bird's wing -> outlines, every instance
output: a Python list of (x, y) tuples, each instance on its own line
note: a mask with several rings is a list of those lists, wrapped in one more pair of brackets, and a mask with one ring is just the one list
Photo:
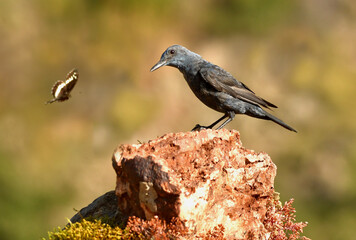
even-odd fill
[(69, 92), (73, 89), (75, 85), (78, 80), (79, 74), (77, 70), (78, 69), (74, 69), (68, 73), (66, 79), (66, 81), (65, 82), (67, 91)]
[(277, 106), (255, 95), (255, 93), (244, 84), (236, 80), (232, 75), (216, 65), (211, 65), (213, 66), (202, 67), (199, 72), (202, 78), (211, 85), (218, 91), (224, 92), (234, 97), (239, 99), (256, 105), (260, 105), (267, 108), (272, 107), (276, 108)]

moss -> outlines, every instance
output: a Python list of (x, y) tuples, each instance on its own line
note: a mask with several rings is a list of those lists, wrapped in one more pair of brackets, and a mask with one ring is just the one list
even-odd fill
[(82, 221), (68, 224), (64, 229), (58, 228), (58, 229), (48, 233), (48, 239), (51, 240), (74, 239), (86, 240), (115, 239), (133, 239), (133, 235), (130, 231), (126, 229), (122, 229), (118, 226), (114, 227), (107, 223), (106, 223), (101, 220), (94, 220), (92, 221), (84, 219)]
[[(58, 228), (58, 229), (48, 233), (48, 239), (51, 240), (65, 240), (63, 239), (87, 240), (116, 239), (122, 240), (131, 239), (152, 239), (152, 238), (165, 240), (174, 239), (181, 237), (186, 236), (187, 230), (183, 222), (177, 219), (173, 218), (171, 222), (167, 223), (157, 217), (150, 220), (145, 220), (135, 217), (130, 217), (125, 228), (121, 228), (113, 223), (113, 220), (107, 219), (83, 219), (79, 222), (73, 223), (70, 222), (64, 229)], [(216, 229), (213, 230), (212, 236), (216, 235)], [(222, 239), (220, 238), (209, 238), (212, 239)]]

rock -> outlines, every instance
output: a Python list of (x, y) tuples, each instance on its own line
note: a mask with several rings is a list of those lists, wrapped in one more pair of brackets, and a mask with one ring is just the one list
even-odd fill
[(110, 191), (99, 197), (86, 207), (81, 209), (79, 212), (70, 219), (71, 223), (79, 222), (80, 221), (84, 218), (102, 219), (110, 219), (110, 221), (115, 222), (121, 222), (123, 217), (118, 208), (117, 201), (117, 196), (115, 195), (115, 191)]
[(269, 199), (273, 198), (276, 167), (266, 153), (259, 153), (243, 148), (238, 131), (220, 130), (203, 130), (199, 132), (174, 133), (168, 134), (144, 144), (122, 145), (118, 147), (113, 156), (113, 166), (117, 174), (116, 194), (119, 210), (126, 216), (135, 216), (149, 220), (156, 216), (169, 222), (174, 216), (184, 221), (190, 232), (195, 235), (205, 234), (216, 226), (224, 227), (225, 238), (244, 239), (268, 239), (268, 232), (264, 227), (263, 222), (267, 209), (267, 203)]

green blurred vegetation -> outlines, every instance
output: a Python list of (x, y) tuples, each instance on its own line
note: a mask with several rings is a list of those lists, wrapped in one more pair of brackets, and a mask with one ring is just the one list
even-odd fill
[[(110, 163), (113, 150), (119, 143), (135, 143), (139, 140), (146, 141), (168, 132), (190, 130), (196, 123), (209, 124), (221, 116), (201, 104), (190, 91), (179, 72), (167, 67), (153, 73), (149, 72), (150, 67), (155, 64), (167, 46), (180, 43), (226, 69), (260, 95), (279, 106), (274, 113), (300, 132), (293, 134), (269, 122), (239, 116), (227, 127), (240, 130), (245, 147), (269, 153), (278, 167), (275, 190), (280, 191), (282, 202), (294, 197), (298, 221), (309, 221), (304, 234), (313, 239), (350, 239), (355, 236), (356, 212), (356, 126), (354, 105), (356, 101), (356, 7), (352, 0), (306, 1), (261, 0), (181, 1), (166, 1), (162, 0), (144, 1), (55, 0), (49, 3), (43, 0), (2, 0), (0, 4), (0, 179), (1, 239), (35, 239), (46, 235), (48, 229), (66, 224), (66, 219), (75, 213), (71, 208), (81, 208), (103, 193), (114, 188), (115, 176)], [(51, 97), (50, 90), (55, 81), (64, 77), (74, 66), (79, 69), (80, 78), (68, 102), (43, 105)]]

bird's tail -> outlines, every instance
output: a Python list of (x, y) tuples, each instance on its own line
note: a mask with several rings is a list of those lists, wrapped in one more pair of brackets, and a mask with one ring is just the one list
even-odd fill
[(270, 120), (289, 130), (294, 132), (298, 132), (297, 131), (285, 123), (281, 120), (269, 113), (265, 111), (265, 116), (267, 117), (264, 119)]

